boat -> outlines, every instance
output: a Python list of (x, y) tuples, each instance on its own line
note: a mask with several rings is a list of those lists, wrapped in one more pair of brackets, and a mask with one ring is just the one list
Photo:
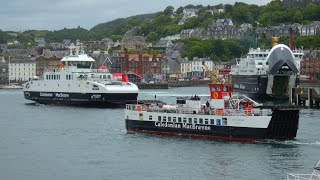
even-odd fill
[(25, 99), (31, 100), (43, 104), (77, 105), (84, 106), (106, 106), (108, 107), (123, 106), (127, 103), (135, 102), (137, 100), (138, 92), (138, 87), (134, 84), (128, 81), (128, 78), (124, 73), (121, 80), (119, 80), (112, 75), (104, 65), (98, 69), (93, 69), (91, 68), (95, 60), (84, 52), (80, 43), (76, 45), (72, 44), (69, 48), (71, 53), (61, 59), (62, 64), (59, 69), (49, 70), (45, 72), (39, 77), (35, 77), (30, 81), (24, 84), (23, 90)]
[(251, 48), (245, 58), (240, 58), (231, 68), (231, 72), (232, 84), (235, 90), (236, 91), (248, 94), (251, 98), (277, 98), (281, 99), (289, 97), (289, 92), (290, 88), (295, 87), (297, 82), (296, 81), (297, 77), (300, 73), (300, 63), (304, 54), (303, 55), (303, 50), (292, 50), (287, 46), (283, 44), (277, 44), (270, 50), (264, 50), (259, 48), (255, 49)]
[(18, 84), (11, 83), (10, 85), (5, 85), (0, 87), (2, 89), (21, 89), (24, 87), (22, 85)]
[(287, 175), (287, 180), (320, 180), (320, 159), (317, 164), (313, 169), (313, 172), (310, 174), (305, 174), (289, 173)]
[(234, 92), (230, 81), (223, 79), (219, 79), (219, 75), (214, 77), (211, 72), (209, 85), (210, 93), (208, 102), (201, 101), (200, 97), (196, 95), (187, 97), (177, 97), (176, 104), (170, 104), (163, 102), (152, 102), (132, 104), (127, 104), (125, 108), (125, 125), (128, 133), (144, 133), (162, 135), (182, 136), (196, 138), (208, 138), (232, 141), (255, 141), (265, 139), (293, 139), (296, 137), (299, 120), (299, 109), (295, 107), (285, 107), (267, 106), (259, 103), (247, 96)]

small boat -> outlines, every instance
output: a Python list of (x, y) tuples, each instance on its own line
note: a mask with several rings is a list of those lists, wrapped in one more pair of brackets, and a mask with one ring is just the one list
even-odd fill
[(176, 104), (169, 104), (162, 102), (150, 102), (139, 104), (127, 104), (125, 110), (125, 124), (128, 133), (133, 132), (164, 135), (182, 136), (196, 138), (209, 138), (232, 141), (254, 141), (264, 139), (294, 139), (297, 133), (299, 118), (299, 109), (295, 107), (276, 107), (264, 106), (257, 102), (246, 96), (233, 93), (231, 84), (225, 80), (220, 80), (212, 77), (209, 85), (210, 93), (210, 99), (205, 103), (201, 101), (200, 97), (196, 95), (191, 97), (177, 97)]
[(3, 86), (0, 88), (5, 89), (21, 89), (24, 87), (22, 85), (16, 84), (18, 85), (14, 84), (9, 85)]
[(287, 176), (287, 180), (320, 180), (320, 159), (317, 164), (313, 169), (313, 172), (310, 174), (302, 174), (288, 173)]

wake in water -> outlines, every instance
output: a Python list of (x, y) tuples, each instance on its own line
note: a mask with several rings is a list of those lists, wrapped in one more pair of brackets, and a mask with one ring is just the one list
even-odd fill
[(296, 140), (282, 140), (284, 141), (278, 140), (274, 140), (269, 139), (265, 140), (257, 141), (257, 143), (267, 144), (271, 144), (286, 145), (313, 145), (320, 146), (320, 141), (310, 142), (304, 142)]

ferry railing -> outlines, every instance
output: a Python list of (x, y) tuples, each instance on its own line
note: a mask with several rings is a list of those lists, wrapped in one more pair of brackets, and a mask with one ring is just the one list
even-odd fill
[(137, 104), (127, 104), (126, 107), (127, 110), (140, 111), (168, 113), (190, 114), (211, 115), (232, 116), (270, 116), (272, 113), (271, 109), (262, 109), (258, 108), (246, 109), (223, 109), (203, 108), (197, 108), (179, 107), (175, 107), (173, 106), (169, 108), (156, 105), (155, 106), (142, 104), (143, 105)]

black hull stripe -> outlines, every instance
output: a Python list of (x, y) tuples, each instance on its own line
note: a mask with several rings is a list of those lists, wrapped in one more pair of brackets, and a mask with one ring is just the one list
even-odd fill
[(198, 138), (208, 138), (225, 140), (232, 141), (253, 141), (264, 138), (267, 132), (267, 128), (250, 128), (236, 127), (222, 126), (208, 125), (204, 125), (207, 130), (191, 129), (181, 128), (183, 126), (182, 123), (178, 123), (180, 128), (157, 127), (155, 126), (155, 122), (153, 121), (126, 120), (126, 129), (130, 132), (134, 132), (154, 134), (162, 135), (183, 136)]
[(54, 92), (31, 92), (25, 91), (24, 94), (25, 99), (31, 100), (42, 104), (51, 104), (74, 105), (97, 105), (118, 104), (122, 104), (136, 102), (138, 94), (139, 93), (76, 93)]

